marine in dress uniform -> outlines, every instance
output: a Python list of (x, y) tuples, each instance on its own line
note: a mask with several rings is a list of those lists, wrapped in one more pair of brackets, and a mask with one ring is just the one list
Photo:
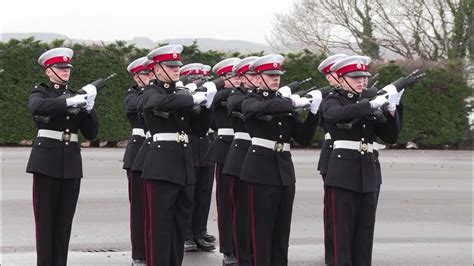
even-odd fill
[(131, 169), (137, 154), (145, 139), (145, 133), (144, 129), (140, 123), (138, 116), (138, 95), (143, 87), (149, 84), (149, 71), (147, 64), (149, 60), (144, 56), (135, 60), (128, 65), (127, 69), (136, 84), (129, 88), (125, 96), (125, 112), (129, 123), (132, 129), (124, 155), (122, 168), (126, 170), (128, 182), (128, 190), (130, 206), (130, 225), (132, 252), (132, 261), (133, 265), (145, 265), (146, 258), (145, 249), (144, 216), (145, 212), (143, 203), (145, 198), (141, 176), (133, 173)]
[[(338, 61), (331, 67), (331, 71), (337, 74), (341, 86), (327, 96), (322, 107), (322, 113), (328, 131), (333, 141), (333, 150), (330, 156), (325, 182), (328, 192), (328, 222), (332, 225), (333, 251), (334, 262), (329, 265), (371, 265), (373, 238), (379, 183), (377, 176), (373, 153), (373, 141), (376, 136), (389, 143), (397, 142), (399, 122), (396, 112), (385, 112), (386, 123), (379, 123), (372, 113), (374, 109), (380, 108), (389, 101), (383, 95), (369, 101), (363, 101), (361, 94), (365, 88), (365, 83), (368, 76), (368, 66), (370, 58), (363, 56), (351, 56)], [(351, 129), (344, 129), (338, 128), (337, 124), (351, 121), (356, 118), (362, 118), (351, 127)], [(389, 91), (389, 98), (397, 97), (397, 89)]]
[(233, 235), (234, 245), (236, 248), (235, 256), (239, 266), (251, 265), (251, 237), (250, 222), (248, 182), (240, 182), (240, 178), (242, 167), (247, 151), (251, 144), (251, 139), (244, 125), (242, 109), (242, 102), (250, 91), (256, 88), (256, 75), (249, 68), (250, 64), (259, 57), (251, 56), (243, 59), (235, 65), (232, 70), (241, 82), (238, 88), (233, 89), (226, 102), (227, 111), (234, 131), (234, 138), (232, 142), (224, 164), (222, 174), (232, 178), (231, 201)]
[[(137, 94), (136, 99), (136, 114), (138, 118), (138, 125), (144, 130), (145, 134), (145, 138), (139, 149), (131, 166), (131, 174), (133, 180), (141, 178), (142, 174), (144, 161), (149, 147), (152, 142), (151, 135), (146, 125), (143, 115), (143, 94), (145, 90), (149, 87), (149, 81), (155, 77), (152, 71), (154, 67), (155, 63), (153, 60), (146, 59), (149, 60), (142, 64), (148, 69), (148, 79), (143, 78), (143, 82), (148, 82), (146, 86), (140, 88)], [(148, 240), (149, 222), (147, 205), (146, 184), (142, 179), (142, 193), (144, 197), (142, 201), (144, 212), (144, 233), (145, 255), (145, 261), (149, 260), (150, 256), (148, 245)], [(136, 261), (137, 265), (140, 265), (141, 260)], [(131, 109), (130, 112), (134, 112)]]
[[(291, 138), (303, 145), (309, 145), (316, 129), (318, 120), (316, 115), (321, 99), (312, 102), (307, 98), (283, 98), (277, 92), (279, 86), (283, 56), (273, 54), (260, 57), (250, 65), (250, 70), (256, 74), (259, 88), (248, 94), (242, 104), (242, 109), (245, 120), (244, 124), (251, 137), (251, 145), (248, 149), (242, 169), (240, 180), (249, 183), (249, 195), (252, 241), (253, 266), (269, 266), (288, 265), (288, 250), (292, 210), (295, 193), (295, 185), (296, 179), (290, 149)], [(294, 109), (310, 106), (310, 111), (304, 123)]]
[[(209, 65), (203, 65), (202, 70), (202, 76), (204, 80), (209, 80), (211, 79), (210, 72), (213, 68)], [(204, 235), (204, 239), (208, 242), (215, 242), (216, 240), (215, 236), (208, 233), (207, 231), (207, 227), (206, 225), (206, 229), (203, 235)], [(212, 142), (215, 138), (215, 133), (210, 127), (207, 135), (212, 144)], [(209, 209), (211, 202), (212, 198), (212, 194), (208, 195)], [(212, 187), (213, 187), (214, 181), (214, 177), (212, 177), (211, 186)], [(209, 213), (209, 211), (206, 212)], [(212, 175), (214, 174), (213, 172)]]
[[(207, 222), (209, 214), (212, 194), (213, 180), (213, 164), (204, 157), (209, 148), (211, 141), (208, 134), (201, 136), (189, 135), (189, 143), (191, 147), (195, 177), (196, 181), (194, 195), (194, 204), (192, 216), (185, 243), (185, 251), (210, 251), (215, 249), (215, 244), (207, 242), (204, 236), (207, 231)], [(191, 63), (180, 68), (180, 77), (187, 77), (189, 84), (194, 84), (203, 80), (203, 69), (204, 65), (200, 63)], [(187, 84), (183, 84), (190, 87), (193, 88)]]
[(234, 254), (236, 250), (233, 239), (231, 197), (232, 178), (228, 176), (223, 176), (222, 171), (231, 143), (234, 137), (234, 133), (230, 119), (227, 112), (226, 103), (228, 97), (235, 88), (239, 87), (241, 81), (235, 76), (232, 71), (233, 66), (239, 62), (240, 58), (227, 58), (214, 65), (213, 72), (219, 77), (225, 80), (224, 88), (218, 90), (214, 99), (212, 107), (213, 130), (217, 131), (217, 135), (210, 147), (206, 156), (208, 160), (215, 163), (215, 169), (214, 174), (216, 181), (216, 202), (217, 204), (219, 239), (220, 252), (224, 254), (223, 265), (235, 265), (237, 261)]
[[(198, 92), (191, 94), (183, 90), (177, 91), (175, 84), (179, 79), (179, 69), (182, 64), (180, 60), (180, 54), (183, 49), (181, 45), (173, 44), (160, 47), (151, 51), (147, 57), (156, 62), (153, 72), (157, 79), (150, 81), (150, 86), (143, 92), (143, 108), (145, 122), (152, 136), (144, 162), (142, 176), (146, 183), (147, 206), (149, 222), (147, 247), (151, 256), (147, 259), (147, 265), (181, 265), (184, 251), (184, 243), (192, 212), (193, 206), (195, 178), (191, 150), (189, 144), (188, 134), (202, 136), (206, 133), (210, 123), (211, 115), (209, 108), (216, 90), (215, 85), (211, 83), (207, 84), (207, 92)], [(205, 104), (198, 113), (193, 112), (193, 106)]]
[[(91, 140), (95, 138), (98, 132), (98, 121), (93, 108), (97, 91), (94, 85), (88, 85), (82, 88), (87, 94), (72, 96), (68, 98), (63, 98), (65, 94), (74, 94), (70, 89), (68, 84), (72, 66), (70, 62), (74, 52), (68, 48), (54, 48), (44, 53), (39, 57), (38, 62), (44, 69), (46, 75), (50, 79), (48, 84), (42, 83), (33, 87), (28, 100), (28, 110), (35, 116), (49, 116), (49, 121), (35, 119), (35, 123), (38, 129), (37, 137), (33, 144), (26, 171), (33, 174), (33, 201), (36, 237), (37, 265), (67, 265), (68, 248), (72, 224), (80, 189), (80, 183), (83, 176), (82, 167), (81, 150), (78, 140), (78, 132), (81, 131), (84, 137)], [(68, 108), (81, 106), (85, 105), (84, 109), (77, 114), (69, 113)]]
[[(344, 54), (336, 54), (328, 57), (320, 63), (317, 69), (320, 73), (324, 75), (329, 85), (321, 89), (323, 101), (339, 84), (336, 73), (331, 72), (331, 66), (339, 60), (348, 56)], [(332, 151), (332, 142), (331, 137), (324, 124), (324, 118), (320, 115), (320, 125), (324, 132), (324, 139), (321, 147), (317, 169), (319, 170), (324, 183), (324, 181), (327, 171), (329, 157)], [(323, 199), (323, 216), (325, 257), (325, 264), (332, 264), (334, 260), (333, 256), (333, 244), (329, 225), (327, 222), (327, 196), (328, 194), (325, 186), (323, 185), (324, 192)]]

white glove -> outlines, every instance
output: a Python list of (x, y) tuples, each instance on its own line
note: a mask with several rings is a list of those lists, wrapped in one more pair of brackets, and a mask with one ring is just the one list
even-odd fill
[(398, 93), (397, 102), (396, 100), (396, 105), (400, 105), (400, 101), (405, 89), (403, 89)]
[(216, 85), (212, 82), (207, 82), (202, 85), (207, 89), (206, 95), (207, 99), (206, 105), (205, 103), (206, 108), (210, 109), (215, 95), (217, 91)]
[(97, 94), (97, 90), (95, 86), (90, 84), (87, 85), (83, 87), (82, 86), (82, 90), (86, 91), (87, 95), (87, 98), (93, 98), (93, 100), (94, 100)]
[(205, 102), (206, 102), (207, 99), (206, 94), (205, 92), (196, 92), (196, 93), (192, 95), (194, 104), (197, 105), (201, 105)]
[(87, 102), (86, 105), (86, 109), (87, 111), (91, 111), (94, 105), (96, 96), (97, 96), (97, 90), (95, 86), (90, 84), (86, 85), (87, 86), (82, 87), (82, 90), (86, 91), (86, 98)]
[(88, 97), (87, 99), (86, 108), (86, 109), (88, 112), (92, 110), (94, 106), (95, 102), (94, 99)]
[(387, 98), (384, 97), (386, 96), (381, 95), (379, 96), (378, 96), (374, 99), (369, 102), (371, 106), (371, 108), (375, 109), (379, 108), (383, 105), (388, 102)]
[(291, 94), (289, 98), (292, 100), (298, 99), (301, 98), (298, 94), (292, 94), (292, 96)]
[(387, 110), (392, 112), (396, 111), (396, 104), (392, 103), (389, 102), (387, 109)]
[(389, 84), (382, 89), (387, 92), (388, 98), (389, 103), (392, 104), (396, 105), (396, 102), (398, 98), (398, 92), (395, 86), (391, 84)]
[(291, 96), (292, 93), (290, 87), (286, 86), (279, 88), (278, 91), (283, 97), (287, 97), (287, 98)]
[(302, 98), (298, 98), (293, 100), (293, 103), (295, 108), (300, 108), (298, 107), (304, 108), (310, 106), (310, 102), (308, 98), (304, 97)]
[(320, 90), (313, 90), (307, 93), (309, 96), (310, 94), (313, 100), (316, 99), (322, 100), (322, 94)]
[(197, 89), (197, 85), (194, 83), (192, 82), (184, 86), (187, 88), (191, 91), (195, 91)]
[(321, 104), (322, 100), (322, 94), (320, 90), (314, 90), (307, 93), (309, 96), (310, 94), (312, 98), (310, 99), (311, 103), (310, 108), (311, 113), (315, 114), (318, 112), (320, 104)]
[(184, 87), (184, 85), (182, 81), (176, 81), (175, 83), (175, 87)]
[(88, 95), (84, 94), (79, 94), (72, 97), (70, 97), (66, 99), (66, 103), (67, 107), (76, 107), (79, 105), (86, 104), (87, 102), (88, 101), (84, 98)]

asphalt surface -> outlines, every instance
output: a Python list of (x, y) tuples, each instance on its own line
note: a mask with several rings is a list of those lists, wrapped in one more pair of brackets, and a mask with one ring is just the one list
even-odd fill
[[(385, 150), (380, 154), (383, 170), (383, 182), (378, 209), (373, 256), (373, 265), (473, 265), (473, 188), (472, 171), (473, 163), (471, 151), (399, 151)], [(121, 160), (124, 150), (108, 148), (89, 148), (82, 150), (84, 174), (70, 242), (69, 265), (130, 265), (129, 216), (126, 175), (121, 168)], [(36, 260), (34, 222), (32, 202), (32, 177), (25, 170), (30, 148), (2, 148), (0, 152), (1, 158), (1, 210), (1, 265), (34, 265)], [(323, 265), (322, 181), (315, 168), (320, 150), (294, 150), (293, 155), (297, 176), (296, 189), (289, 254), (289, 265)], [(221, 265), (221, 256), (219, 252), (185, 253), (184, 265), (206, 266), (211, 265)], [(217, 234), (215, 201), (213, 200), (208, 226), (209, 233)]]

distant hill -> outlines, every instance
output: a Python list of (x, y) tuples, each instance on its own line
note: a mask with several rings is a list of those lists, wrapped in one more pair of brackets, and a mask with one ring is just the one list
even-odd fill
[[(185, 45), (190, 45), (195, 41), (200, 49), (204, 51), (211, 50), (223, 51), (224, 52), (237, 51), (243, 53), (259, 52), (262, 51), (266, 53), (276, 52), (273, 48), (268, 45), (248, 41), (236, 40), (223, 40), (208, 38), (189, 38), (169, 39), (154, 41), (147, 37), (135, 37), (131, 40), (123, 40), (130, 44), (135, 44), (135, 47), (151, 49), (156, 47), (162, 43), (179, 43)], [(94, 44), (111, 43), (98, 40), (86, 40), (69, 38), (66, 35), (54, 33), (2, 33), (0, 40), (2, 42), (7, 42), (11, 39), (23, 39), (33, 37), (37, 40), (40, 40), (46, 42), (50, 42), (56, 39), (64, 39), (68, 43), (79, 43), (89, 45)]]

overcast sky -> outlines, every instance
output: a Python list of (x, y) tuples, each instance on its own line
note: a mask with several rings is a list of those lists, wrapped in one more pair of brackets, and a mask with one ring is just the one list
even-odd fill
[(266, 43), (266, 39), (271, 33), (274, 14), (284, 12), (289, 9), (295, 0), (243, 0), (235, 1), (201, 0), (197, 1), (185, 0), (135, 0), (131, 1), (91, 0), (72, 1), (62, 0), (30, 0), (24, 1), (16, 0), (10, 1), (2, 1), (0, 14), (1, 32), (48, 32), (64, 34), (71, 38), (108, 41), (115, 40), (126, 40), (135, 37), (148, 37), (154, 41), (171, 38), (197, 38), (206, 37), (220, 39), (235, 39)]

